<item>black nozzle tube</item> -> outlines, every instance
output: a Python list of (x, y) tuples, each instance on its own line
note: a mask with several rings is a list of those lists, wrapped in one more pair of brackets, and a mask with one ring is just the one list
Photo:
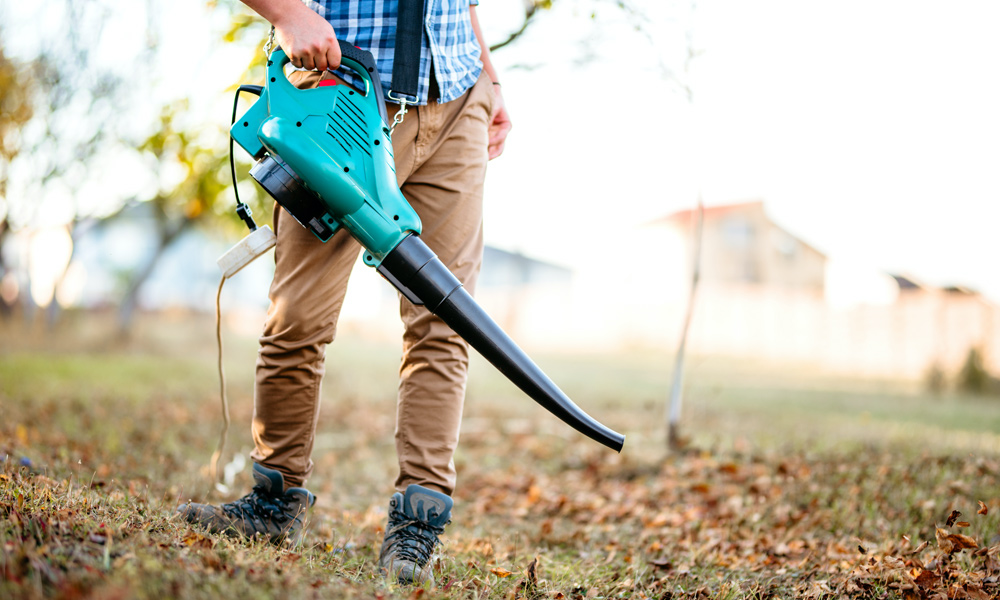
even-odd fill
[(592, 418), (574, 403), (514, 342), (475, 301), (458, 280), (417, 235), (410, 235), (385, 257), (378, 270), (410, 300), (418, 300), (447, 324), (520, 389), (544, 408), (581, 433), (617, 452), (621, 451), (625, 437)]

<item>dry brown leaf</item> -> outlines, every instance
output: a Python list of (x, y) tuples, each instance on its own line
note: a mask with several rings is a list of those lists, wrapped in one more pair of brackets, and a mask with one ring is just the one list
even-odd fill
[(960, 521), (955, 524), (955, 525), (960, 528), (965, 528), (970, 527), (971, 523), (964, 521)]
[(935, 534), (939, 549), (950, 554), (954, 547), (954, 543), (949, 538), (948, 531), (941, 528), (936, 528)]
[(950, 534), (945, 530), (939, 528), (935, 530), (939, 548), (943, 551), (950, 554), (967, 548), (974, 549), (978, 548), (977, 542), (971, 537), (960, 534)]
[(511, 576), (512, 572), (502, 568), (498, 567), (490, 570), (491, 573), (501, 578), (505, 578)]
[(963, 587), (966, 597), (972, 600), (989, 600), (993, 597), (988, 594), (978, 585), (971, 583), (964, 585)]
[(940, 578), (935, 572), (924, 570), (914, 578), (915, 582), (921, 587), (926, 588), (931, 588), (936, 585)]
[(954, 543), (957, 550), (966, 549), (978, 549), (978, 543), (971, 537), (960, 534), (952, 534), (947, 537)]
[(953, 526), (955, 522), (962, 514), (959, 510), (953, 510), (949, 516), (946, 521), (946, 525), (949, 527)]
[(537, 570), (539, 562), (539, 558), (535, 556), (532, 561), (527, 568), (526, 577), (527, 575), (527, 585), (533, 588), (533, 587), (537, 586)]
[(929, 542), (925, 540), (918, 545), (916, 549), (909, 553), (910, 556), (918, 554), (924, 550), (929, 544)]
[(188, 531), (182, 539), (182, 542), (189, 547), (205, 549), (210, 549), (214, 547), (214, 542), (212, 539), (193, 531)]
[(702, 482), (694, 484), (691, 488), (691, 491), (702, 494), (708, 494), (711, 490), (711, 486), (707, 483)]
[(552, 534), (554, 527), (552, 519), (546, 519), (541, 523), (540, 527), (540, 531), (543, 536), (547, 536)]
[(988, 508), (986, 504), (982, 501), (978, 501), (979, 507), (977, 514), (982, 515), (987, 515), (988, 513)]

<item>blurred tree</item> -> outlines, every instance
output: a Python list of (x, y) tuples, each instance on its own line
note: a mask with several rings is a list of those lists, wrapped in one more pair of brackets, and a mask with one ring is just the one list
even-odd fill
[(982, 352), (979, 347), (973, 347), (968, 350), (966, 358), (957, 376), (958, 388), (962, 391), (973, 394), (985, 394), (996, 391), (997, 382), (987, 370)]
[[(120, 322), (124, 328), (131, 323), (138, 293), (162, 255), (175, 239), (192, 225), (219, 219), (227, 227), (239, 220), (212, 208), (227, 187), (227, 136), (222, 128), (224, 116), (206, 125), (185, 112), (188, 104), (169, 97), (151, 103), (152, 91), (162, 74), (153, 68), (164, 32), (157, 2), (145, 2), (146, 28), (144, 40), (116, 48), (114, 61), (96, 59), (103, 32), (118, 11), (113, 0), (95, 0), (83, 3), (72, 0), (57, 0), (44, 10), (52, 28), (31, 43), (22, 45), (17, 59), (0, 52), (0, 261), (0, 277), (12, 270), (2, 249), (5, 236), (47, 225), (66, 223), (75, 242), (96, 227), (119, 218), (128, 208), (147, 202), (155, 217), (157, 246), (152, 256), (126, 277)], [(95, 167), (101, 154), (123, 156), (130, 152), (139, 156), (146, 166), (144, 175), (115, 164), (105, 169)], [(116, 196), (105, 193), (109, 177), (140, 181), (143, 176), (158, 183), (157, 190), (133, 189)], [(29, 319), (34, 312), (27, 270), (22, 263), (18, 278), (22, 283), (18, 297)], [(40, 17), (28, 11), (0, 11), (6, 27), (17, 27)], [(253, 31), (245, 12), (239, 19), (247, 23), (224, 36), (227, 42), (237, 41), (239, 31)], [(54, 319), (59, 304), (49, 303), (50, 320)], [(160, 103), (159, 117), (151, 121), (143, 115), (158, 113), (154, 103)], [(259, 205), (253, 191), (248, 191), (248, 202)], [(172, 180), (165, 172), (183, 174)]]
[[(32, 117), (33, 111), (31, 100), (32, 93), (35, 83), (30, 77), (31, 69), (25, 69), (7, 57), (3, 47), (3, 36), (0, 32), (0, 283), (11, 272), (2, 249), (10, 231), (7, 189), (10, 165), (21, 150), (20, 133), (21, 128)], [(8, 302), (6, 294), (0, 294), (0, 318), (9, 317), (13, 306)]]
[(502, 40), (490, 45), (490, 51), (493, 52), (511, 44), (517, 40), (523, 35), (539, 13), (539, 10), (546, 10), (552, 8), (553, 0), (522, 0), (524, 15), (521, 26), (517, 29), (512, 31)]
[[(6, 203), (6, 190), (10, 163), (20, 152), (20, 129), (33, 115), (31, 97), (35, 82), (31, 77), (31, 70), (23, 68), (7, 56), (2, 45), (3, 37), (0, 34), (0, 202)], [(3, 213), (4, 223), (6, 220), (6, 209)]]
[[(115, 69), (97, 67), (90, 58), (100, 40), (102, 25), (113, 12), (110, 0), (96, 0), (85, 3), (55, 0), (44, 7), (47, 28), (38, 28), (37, 35), (21, 36), (22, 43), (15, 54), (5, 44), (0, 77), (0, 175), (0, 276), (15, 270), (8, 260), (6, 238), (15, 233), (45, 225), (69, 223), (72, 232), (87, 217), (101, 210), (78, 193), (88, 175), (87, 163), (115, 136), (114, 119), (123, 100), (121, 80)], [(4, 20), (0, 27), (8, 33), (42, 17), (25, 8), (0, 13)], [(28, 319), (35, 313), (29, 273), (22, 265), (17, 276), (23, 284), (17, 297)], [(16, 37), (4, 34), (0, 38), (4, 43)], [(9, 314), (7, 300), (0, 300)], [(23, 22), (12, 17), (18, 13)]]
[(178, 116), (187, 109), (188, 103), (183, 100), (166, 106), (161, 111), (158, 128), (138, 148), (153, 170), (180, 174), (175, 178), (163, 177), (158, 190), (147, 202), (154, 218), (156, 244), (153, 252), (130, 277), (119, 311), (119, 325), (121, 333), (127, 333), (131, 326), (140, 290), (167, 249), (185, 232), (197, 224), (217, 219), (229, 209), (231, 184), (227, 155), (221, 149), (226, 147), (228, 135), (224, 128), (217, 126), (191, 132), (177, 126)]
[[(148, 280), (166, 252), (183, 234), (197, 226), (203, 226), (245, 232), (245, 227), (236, 215), (228, 153), (229, 146), (228, 123), (220, 118), (210, 123), (200, 123), (189, 118), (189, 100), (179, 99), (162, 106), (158, 121), (152, 132), (136, 147), (151, 171), (159, 174), (159, 187), (146, 202), (156, 223), (154, 250), (135, 270), (128, 274), (118, 316), (119, 333), (126, 336), (131, 328), (143, 284)], [(211, 11), (223, 11), (228, 17), (228, 26), (219, 38), (221, 43), (247, 45), (251, 56), (240, 81), (258, 81), (263, 79), (265, 57), (260, 49), (268, 31), (266, 24), (256, 17), (241, 3), (234, 0), (213, 0), (205, 4)], [(270, 203), (266, 202), (264, 193), (255, 185), (240, 188), (242, 200), (250, 205), (256, 217), (266, 220), (270, 210)], [(247, 173), (250, 167), (246, 155), (237, 149), (235, 154), (237, 175)], [(226, 90), (234, 94), (239, 84), (237, 80)], [(177, 177), (169, 178), (168, 173), (180, 173)]]

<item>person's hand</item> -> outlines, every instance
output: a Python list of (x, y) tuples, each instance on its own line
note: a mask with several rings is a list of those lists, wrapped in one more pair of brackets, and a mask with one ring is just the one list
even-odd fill
[(512, 127), (511, 121), (505, 105), (500, 85), (492, 85), (495, 96), (495, 100), (489, 128), (489, 141), (488, 143), (489, 161), (501, 155), (504, 149), (505, 141), (508, 134)]
[(303, 10), (296, 10), (273, 23), (275, 28), (275, 37), (278, 44), (296, 67), (320, 71), (337, 69), (341, 63), (341, 51), (333, 28), (327, 20), (300, 3)]

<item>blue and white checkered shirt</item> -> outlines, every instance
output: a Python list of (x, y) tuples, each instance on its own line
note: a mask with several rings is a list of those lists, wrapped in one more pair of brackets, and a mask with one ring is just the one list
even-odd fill
[[(421, 52), (417, 104), (427, 104), (432, 62), (439, 90), (439, 102), (447, 102), (458, 98), (474, 85), (482, 69), (480, 58), (481, 49), (476, 39), (469, 15), (469, 6), (478, 4), (478, 0), (426, 0), (424, 36)], [(393, 66), (398, 0), (304, 0), (305, 4), (330, 21), (338, 38), (360, 48), (368, 50), (374, 55), (384, 92), (390, 91)], [(357, 83), (349, 73), (345, 78), (352, 83)]]

